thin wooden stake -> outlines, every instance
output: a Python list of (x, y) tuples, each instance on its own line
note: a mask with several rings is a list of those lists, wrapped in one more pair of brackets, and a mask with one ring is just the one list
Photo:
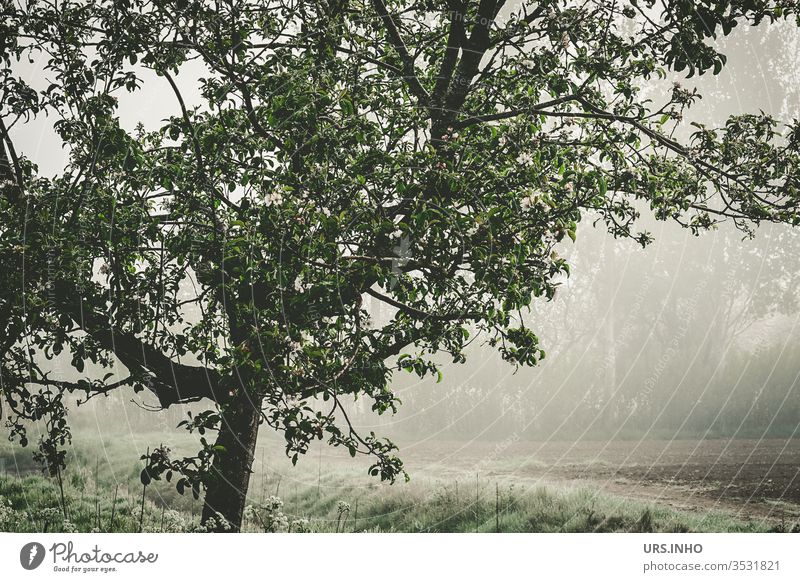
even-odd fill
[(479, 475), (480, 474), (476, 473), (476, 481), (475, 512), (475, 532), (478, 533), (479, 523), (478, 513), (479, 503)]
[(141, 500), (140, 517), (139, 524), (139, 532), (141, 533), (143, 530), (143, 525), (144, 511), (145, 501), (146, 485), (143, 485), (142, 495)]
[(99, 456), (96, 456), (96, 460), (94, 477), (95, 483), (95, 494), (96, 516), (96, 527), (99, 531), (101, 527), (100, 516), (100, 510), (99, 487)]
[(319, 452), (318, 465), (318, 474), (317, 495), (318, 500), (320, 497), (321, 470), (322, 450), (322, 443), (320, 442)]
[(112, 508), (110, 521), (109, 532), (114, 532), (114, 522), (116, 503), (118, 492), (119, 484), (116, 484), (113, 498), (112, 503)]
[(66, 520), (68, 519), (68, 515), (67, 510), (65, 498), (63, 482), (60, 467), (57, 466), (57, 480), (60, 492), (61, 501), (64, 518)]
[[(143, 487), (141, 501), (141, 505), (139, 525), (139, 532), (141, 533), (143, 530), (143, 521), (144, 513), (145, 497), (147, 484), (143, 483)], [(147, 456), (149, 460), (150, 454), (149, 446), (147, 450)]]
[(261, 469), (262, 473), (261, 480), (261, 504), (263, 505), (265, 499), (266, 491), (266, 478), (267, 474), (265, 456), (266, 448), (262, 448), (261, 463)]
[(499, 514), (499, 485), (496, 481), (496, 503), (495, 507), (496, 519), (496, 533), (500, 533)]

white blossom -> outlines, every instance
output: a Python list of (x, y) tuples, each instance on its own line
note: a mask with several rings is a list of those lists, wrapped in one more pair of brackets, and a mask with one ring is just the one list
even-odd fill
[(518, 156), (517, 161), (521, 164), (527, 165), (531, 163), (533, 160), (533, 156), (528, 152), (524, 152)]

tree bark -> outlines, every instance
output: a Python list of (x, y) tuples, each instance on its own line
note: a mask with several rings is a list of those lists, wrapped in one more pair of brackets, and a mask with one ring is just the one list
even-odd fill
[(223, 413), (222, 420), (216, 443), (225, 449), (216, 457), (213, 467), (214, 480), (207, 486), (201, 522), (206, 525), (209, 519), (219, 514), (229, 522), (232, 528), (226, 530), (216, 526), (211, 531), (223, 531), (238, 532), (241, 528), (260, 421), (260, 403), (255, 401), (243, 389), (230, 403)]

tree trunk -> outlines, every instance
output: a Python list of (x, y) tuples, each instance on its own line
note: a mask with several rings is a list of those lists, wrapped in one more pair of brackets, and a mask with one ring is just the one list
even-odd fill
[(260, 419), (260, 403), (254, 402), (246, 391), (241, 391), (231, 402), (228, 408), (224, 411), (216, 445), (221, 445), (225, 451), (216, 457), (213, 468), (214, 478), (207, 488), (201, 522), (205, 524), (218, 513), (230, 523), (231, 529), (226, 530), (215, 526), (211, 531), (227, 531), (238, 532), (241, 528), (243, 515), (254, 456)]

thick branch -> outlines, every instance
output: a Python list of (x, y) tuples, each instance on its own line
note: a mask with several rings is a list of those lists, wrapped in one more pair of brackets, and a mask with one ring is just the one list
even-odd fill
[(450, 22), (450, 26), (447, 43), (444, 56), (438, 72), (435, 88), (431, 99), (433, 108), (439, 108), (442, 106), (453, 76), (458, 59), (459, 53), (465, 39), (463, 6), (459, 5), (451, 9)]
[(228, 392), (223, 385), (223, 379), (218, 371), (202, 366), (193, 366), (177, 363), (165, 355), (158, 349), (141, 340), (133, 334), (114, 329), (107, 318), (72, 302), (64, 301), (62, 306), (78, 325), (105, 349), (110, 351), (133, 373), (146, 373), (150, 378), (149, 387), (157, 396), (162, 407), (166, 408), (174, 404), (208, 398), (216, 402), (224, 402), (228, 397)]
[(0, 118), (0, 179), (9, 180), (13, 177), (13, 181), (17, 184), (18, 192), (22, 192), (24, 187), (24, 179), (21, 164), (15, 149), (2, 118)]
[(471, 33), (462, 50), (462, 55), (455, 72), (451, 87), (445, 100), (443, 114), (436, 120), (433, 132), (434, 139), (440, 138), (444, 129), (450, 125), (460, 111), (468, 95), (472, 80), (477, 74), (480, 62), (490, 44), (489, 30), (505, 0), (481, 0)]
[(411, 91), (423, 104), (427, 104), (430, 100), (430, 96), (417, 77), (414, 62), (402, 38), (392, 15), (390, 15), (383, 0), (373, 0), (372, 3), (374, 8), (383, 21), (385, 27), (390, 41), (394, 49), (398, 53), (403, 64), (403, 77), (408, 84)]

